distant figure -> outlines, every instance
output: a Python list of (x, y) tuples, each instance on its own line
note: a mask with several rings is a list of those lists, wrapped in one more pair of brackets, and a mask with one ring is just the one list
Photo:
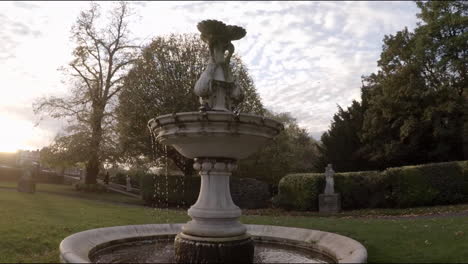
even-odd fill
[(126, 180), (126, 191), (129, 192), (132, 190), (131, 183), (131, 179), (129, 175), (127, 175)]
[(109, 173), (107, 170), (104, 181), (107, 186), (109, 183)]
[(335, 172), (334, 171), (332, 167), (332, 164), (328, 164), (326, 168), (325, 169), (326, 184), (324, 192), (324, 194), (334, 194), (334, 179), (333, 177)]

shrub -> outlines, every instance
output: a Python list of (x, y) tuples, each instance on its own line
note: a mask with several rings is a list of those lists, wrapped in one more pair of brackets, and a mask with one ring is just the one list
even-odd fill
[[(340, 193), (342, 202), (341, 207), (344, 209), (371, 208), (382, 206), (385, 202), (385, 191), (388, 187), (388, 184), (378, 171), (361, 171), (363, 172), (358, 172), (336, 173), (334, 178), (335, 184), (335, 192)], [(320, 193), (323, 193), (325, 186), (325, 179), (320, 187)]]
[(105, 187), (101, 185), (97, 184), (88, 184), (77, 182), (79, 183), (75, 183), (74, 186), (75, 190), (83, 192), (87, 192), (100, 193), (105, 192), (107, 191)]
[[(340, 173), (335, 173), (335, 191), (341, 194), (342, 209), (350, 209), (384, 207), (404, 207), (454, 204), (468, 201), (468, 161), (459, 161), (392, 168), (388, 168), (383, 172), (371, 171)], [(318, 194), (323, 192), (325, 183), (324, 174), (310, 173), (308, 174), (291, 174), (284, 177), (279, 184), (279, 194), (274, 199), (274, 204), (287, 209), (306, 210), (317, 210)]]
[(4, 167), (0, 167), (0, 180), (3, 181), (17, 181), (20, 177), (22, 173), (22, 170), (19, 168)]
[(253, 209), (262, 208), (268, 207), (269, 203), (271, 197), (269, 184), (255, 179), (249, 178), (244, 178), (230, 177), (230, 189), (232, 198), (234, 203), (241, 208), (249, 209)]
[(318, 197), (320, 186), (324, 186), (324, 178), (321, 174), (311, 173), (309, 174), (291, 174), (284, 177), (280, 180), (278, 187), (278, 195), (274, 199), (274, 205), (287, 209), (306, 210), (317, 210)]
[[(141, 176), (141, 193), (143, 199), (147, 205), (162, 207), (167, 206), (179, 206), (186, 207), (194, 204), (197, 200), (200, 188), (201, 180), (200, 176), (189, 177), (170, 175), (166, 176), (162, 175), (145, 174)], [(250, 208), (248, 209), (267, 207), (271, 196), (270, 195), (268, 184), (254, 179), (246, 178), (239, 178), (231, 177), (230, 187), (233, 201), (237, 205), (242, 208)]]
[(55, 172), (45, 171), (40, 171), (39, 173), (34, 175), (34, 178), (35, 182), (39, 183), (58, 184), (62, 184), (64, 183), (64, 179), (63, 175), (59, 175)]
[(122, 185), (126, 185), (126, 178), (127, 174), (122, 172), (119, 172), (114, 175), (115, 176), (110, 177), (110, 182)]
[(188, 206), (194, 204), (198, 197), (200, 185), (200, 177), (187, 177), (171, 175), (167, 176), (151, 174), (143, 174), (140, 179), (141, 193), (143, 199), (147, 205), (156, 206)]
[(389, 198), (396, 207), (423, 206), (434, 205), (453, 204), (468, 201), (468, 187), (467, 189), (468, 174), (464, 173), (464, 165), (466, 168), (466, 162), (447, 162), (445, 163), (438, 163), (413, 166), (409, 166), (394, 168), (390, 168), (383, 172), (389, 179), (392, 183), (392, 189)]

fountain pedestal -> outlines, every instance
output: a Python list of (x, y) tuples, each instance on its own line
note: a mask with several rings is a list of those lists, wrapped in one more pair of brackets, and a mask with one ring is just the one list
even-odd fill
[(235, 106), (243, 100), (243, 90), (235, 83), (230, 67), (230, 59), (234, 51), (234, 47), (231, 41), (240, 39), (246, 35), (245, 29), (235, 26), (228, 26), (221, 22), (207, 19), (197, 24), (202, 40), (208, 44), (210, 55), (209, 63), (194, 86), (194, 93), (200, 97), (200, 112), (175, 113), (171, 115), (163, 115), (149, 121), (149, 127), (155, 137), (160, 143), (173, 146), (182, 156), (195, 159), (194, 168), (199, 171), (201, 178), (201, 186), (197, 202), (188, 211), (188, 215), (193, 219), (182, 227), (182, 232), (175, 238), (175, 258), (178, 263), (253, 263), (254, 247), (252, 239), (246, 232), (246, 227), (238, 221), (242, 211), (232, 200), (229, 185), (231, 172), (237, 168), (236, 161), (252, 154), (281, 131), (282, 123), (260, 116), (232, 112)]
[(241, 215), (241, 211), (239, 207), (234, 204), (231, 197), (229, 185), (230, 176), (237, 167), (235, 160), (231, 159), (221, 159), (199, 158), (195, 159), (194, 168), (199, 171), (201, 178), (201, 184), (199, 196), (197, 201), (188, 211), (188, 215), (193, 219), (182, 227), (182, 232), (175, 239), (176, 260), (180, 263), (195, 263), (202, 259), (205, 263), (218, 263), (241, 262), (243, 263), (252, 262), (254, 251), (253, 241), (246, 232), (246, 227), (237, 220)]

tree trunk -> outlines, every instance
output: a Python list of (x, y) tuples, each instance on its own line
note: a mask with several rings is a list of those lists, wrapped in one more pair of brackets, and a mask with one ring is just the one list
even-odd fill
[(86, 167), (86, 172), (85, 184), (97, 184), (97, 177), (99, 172), (100, 164), (100, 146), (102, 138), (102, 121), (104, 108), (100, 107), (94, 107), (94, 112), (93, 119), (91, 123), (92, 128), (92, 132), (89, 149), (90, 153), (89, 159), (88, 159)]
[(463, 149), (463, 156), (464, 160), (468, 160), (468, 93), (465, 93), (462, 98), (463, 98), (463, 113), (461, 130)]

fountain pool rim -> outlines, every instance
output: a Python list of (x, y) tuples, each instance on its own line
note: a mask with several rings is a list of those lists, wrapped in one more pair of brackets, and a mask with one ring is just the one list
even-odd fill
[[(284, 244), (304, 249), (305, 248), (332, 259), (337, 263), (365, 263), (367, 260), (367, 251), (363, 245), (357, 241), (348, 237), (333, 233), (316, 230), (299, 228), (265, 225), (245, 225), (248, 233), (256, 240)], [(60, 260), (64, 263), (91, 263), (90, 256), (96, 250), (112, 245), (121, 243), (126, 241), (139, 240), (145, 237), (152, 238), (158, 237), (173, 236), (181, 232), (182, 223), (176, 224), (154, 224), (107, 227), (88, 230), (73, 234), (65, 238), (60, 244)]]

